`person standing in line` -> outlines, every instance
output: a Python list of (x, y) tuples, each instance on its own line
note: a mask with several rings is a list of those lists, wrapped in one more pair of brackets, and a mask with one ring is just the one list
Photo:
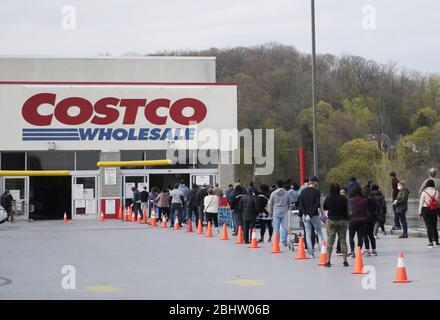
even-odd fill
[[(158, 212), (157, 203), (156, 199), (160, 191), (157, 187), (152, 187), (149, 196), (149, 207), (152, 208), (153, 208), (157, 220), (161, 219), (162, 218), (158, 216)], [(148, 216), (150, 219), (151, 215), (151, 208), (148, 212)]]
[[(290, 207), (290, 197), (288, 193), (284, 187), (284, 182), (281, 180), (277, 180), (277, 189), (271, 193), (269, 200), (269, 209), (272, 214), (274, 226), (274, 231), (277, 232), (278, 238), (281, 242), (283, 246), (287, 246), (287, 236), (288, 238), (286, 216)], [(282, 228), (282, 234), (280, 234), (280, 225)]]
[(181, 180), (179, 185), (179, 189), (181, 192), (183, 196), (182, 211), (181, 220), (182, 218), (181, 223), (182, 225), (186, 223), (187, 219), (187, 196), (189, 192), (189, 188), (185, 185), (185, 181), (183, 180)]
[(303, 190), (308, 187), (309, 180), (306, 176), (306, 178), (304, 178), (304, 181), (299, 190), (299, 196)]
[(296, 209), (300, 192), (300, 187), (296, 182), (292, 184), (290, 189), (288, 191), (292, 208), (295, 209)]
[(268, 204), (270, 196), (269, 186), (263, 183), (260, 187), (261, 191), (257, 197), (257, 208), (258, 214), (257, 219), (260, 224), (260, 240), (257, 242), (264, 242), (264, 236), (267, 227), (269, 231), (269, 235), (268, 242), (271, 242), (273, 232), (272, 215), (269, 208)]
[(149, 202), (149, 194), (145, 185), (141, 193), (141, 210), (143, 214), (144, 212), (147, 214), (148, 214), (149, 208), (148, 206)]
[[(376, 247), (376, 240), (374, 236), (374, 227), (376, 223), (378, 214), (377, 213), (378, 208), (375, 199), (371, 195), (370, 186), (363, 189), (363, 197), (367, 199), (367, 216), (365, 225), (365, 229), (364, 238), (365, 247), (364, 256), (377, 256)], [(370, 253), (370, 242), (372, 251)]]
[(324, 200), (323, 209), (328, 211), (328, 219), (326, 224), (327, 234), (327, 250), (328, 256), (327, 263), (323, 266), (327, 267), (331, 267), (331, 256), (335, 240), (338, 235), (338, 245), (340, 245), (343, 259), (343, 266), (348, 268), (347, 253), (347, 248), (346, 237), (348, 225), (348, 199), (339, 192), (339, 186), (333, 182), (330, 186), (330, 192), (328, 197)]
[(225, 196), (228, 201), (228, 205), (229, 203), (229, 199), (231, 194), (234, 190), (234, 186), (231, 184), (230, 183), (227, 190), (226, 188), (225, 195)]
[[(348, 200), (347, 189), (344, 187), (340, 187), (339, 184), (335, 184), (339, 187), (339, 194), (344, 197)], [(338, 235), (336, 251), (336, 255), (341, 256), (342, 256), (341, 246), (339, 237)], [(348, 224), (347, 226), (347, 231), (348, 229)]]
[(399, 216), (397, 212), (396, 207), (395, 201), (399, 192), (398, 187), (399, 179), (398, 181), (397, 176), (395, 172), (391, 172), (390, 175), (391, 179), (392, 195), (392, 201), (393, 201), (392, 205), (394, 216), (394, 225), (391, 230), (401, 230), (401, 228)]
[(215, 195), (219, 198), (220, 198), (224, 196), (223, 190), (220, 187), (219, 189), (219, 184), (217, 183), (216, 182), (215, 187), (213, 190), (214, 194)]
[(179, 184), (176, 184), (174, 189), (170, 192), (171, 201), (170, 214), (170, 228), (172, 228), (174, 223), (175, 217), (177, 216), (179, 222), (179, 226), (182, 227), (183, 223), (183, 211), (184, 197), (182, 192), (179, 188)]
[(7, 215), (7, 221), (11, 222), (11, 223), (15, 222), (13, 214), (13, 211), (14, 199), (10, 193), (10, 191), (9, 190), (5, 190), (0, 199), (1, 205), (6, 211)]
[(218, 196), (214, 194), (213, 188), (209, 188), (207, 192), (208, 192), (208, 194), (204, 199), (204, 208), (207, 222), (211, 222), (212, 225), (213, 223), (215, 227), (215, 231), (218, 235), (219, 232), (218, 225)]
[(406, 214), (408, 210), (408, 205), (409, 191), (405, 186), (405, 182), (404, 180), (400, 180), (398, 184), (398, 189), (399, 191), (395, 201), (393, 203), (396, 207), (396, 212), (399, 219), (400, 224), (402, 225), (403, 231), (402, 235), (398, 238), (408, 238), (408, 227), (407, 223)]
[(350, 181), (347, 185), (347, 192), (350, 197), (352, 193), (352, 190), (356, 187), (360, 187), (360, 186), (356, 178), (357, 177), (351, 177)]
[(141, 194), (137, 188), (133, 186), (131, 189), (133, 192), (133, 211), (135, 215), (135, 219), (138, 220), (138, 214), (141, 220), (143, 217), (141, 206), (142, 201), (141, 200)]
[(429, 178), (426, 179), (422, 184), (419, 191), (419, 196), (420, 196), (426, 187), (426, 184), (428, 180), (432, 180), (434, 183), (434, 187), (438, 192), (440, 189), (440, 178), (436, 178), (437, 170), (434, 168), (430, 168), (428, 172)]
[(427, 248), (433, 248), (435, 242), (436, 246), (440, 246), (437, 227), (439, 208), (439, 192), (435, 189), (435, 185), (434, 181), (430, 179), (426, 183), (425, 188), (422, 192), (420, 197), (419, 206), (419, 215), (424, 221), (427, 229), (427, 233), (429, 241)]
[(368, 208), (367, 199), (362, 196), (362, 190), (360, 186), (355, 186), (352, 191), (348, 206), (349, 218), (349, 239), (351, 252), (350, 253), (350, 258), (355, 258), (355, 245), (354, 238), (357, 233), (358, 245), (362, 249), (363, 245), (363, 241), (365, 233), (367, 216), (367, 212)]
[(230, 194), (230, 198), (228, 199), (230, 206), (232, 216), (233, 220), (233, 226), (234, 230), (232, 235), (235, 236), (238, 234), (238, 227), (243, 225), (242, 218), (241, 214), (239, 210), (239, 202), (241, 198), (245, 193), (245, 190), (242, 188), (240, 180), (236, 180), (236, 185), (233, 192)]
[(320, 215), (319, 210), (321, 206), (320, 203), (320, 199), (321, 195), (318, 189), (318, 179), (315, 175), (309, 178), (309, 187), (305, 188), (301, 193), (299, 200), (299, 211), (305, 225), (306, 235), (307, 249), (310, 257), (313, 258), (315, 257), (314, 252), (314, 247), (312, 243), (312, 238), (313, 234), (312, 227), (313, 226), (318, 236), (319, 241), (320, 245), (324, 239), (322, 232)]
[(170, 213), (169, 211), (170, 203), (170, 196), (167, 188), (163, 188), (161, 193), (159, 193), (155, 200), (157, 204), (158, 210), (158, 214), (160, 218), (161, 220), (164, 214), (169, 221), (170, 217)]
[[(197, 194), (198, 210), (199, 215), (198, 219), (202, 221), (203, 224), (206, 224), (206, 218), (204, 212), (204, 200), (205, 198), (208, 194), (208, 188), (206, 184), (205, 184), (198, 190)], [(198, 225), (198, 220), (197, 223)]]
[(375, 224), (373, 234), (376, 239), (378, 239), (378, 234), (379, 228), (381, 229), (383, 234), (386, 235), (385, 225), (387, 208), (386, 210), (386, 202), (385, 198), (380, 190), (378, 185), (374, 184), (371, 187), (371, 192), (370, 194), (375, 200), (377, 207), (377, 220)]
[(192, 183), (192, 187), (187, 196), (187, 211), (188, 209), (187, 215), (187, 219), (192, 219), (194, 213), (195, 219), (196, 226), (197, 225), (199, 218), (198, 208), (197, 195), (198, 191), (198, 187), (196, 183)]
[(258, 215), (256, 205), (256, 198), (253, 192), (255, 191), (251, 188), (249, 188), (246, 194), (242, 196), (239, 202), (239, 212), (241, 213), (243, 222), (243, 231), (244, 239), (245, 243), (250, 243), (250, 240), (252, 231), (255, 227), (257, 215)]

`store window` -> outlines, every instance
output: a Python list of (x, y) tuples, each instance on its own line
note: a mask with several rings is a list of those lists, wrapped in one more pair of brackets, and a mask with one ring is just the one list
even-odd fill
[(98, 151), (77, 151), (76, 154), (76, 170), (96, 170), (98, 169), (97, 164), (99, 161), (100, 156), (100, 152)]
[(74, 152), (68, 151), (41, 151), (37, 152), (27, 152), (27, 169), (30, 170), (74, 170)]
[(26, 157), (25, 156), (25, 152), (1, 152), (1, 169), (4, 170), (25, 170), (25, 161)]

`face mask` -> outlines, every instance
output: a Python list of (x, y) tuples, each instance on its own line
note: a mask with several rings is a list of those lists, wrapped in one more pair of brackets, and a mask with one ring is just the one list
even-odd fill
[(398, 185), (397, 189), (400, 190), (402, 189), (402, 186), (400, 185)]

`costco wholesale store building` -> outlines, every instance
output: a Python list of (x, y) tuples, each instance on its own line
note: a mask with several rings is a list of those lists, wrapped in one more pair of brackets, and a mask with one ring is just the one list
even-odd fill
[[(96, 219), (99, 212), (104, 211), (108, 218), (114, 217), (121, 203), (126, 204), (132, 197), (131, 186), (135, 185), (139, 189), (172, 185), (183, 179), (189, 187), (192, 182), (213, 184), (218, 183), (223, 188), (235, 179), (233, 165), (201, 162), (196, 155), (198, 149), (209, 150), (208, 155), (219, 149), (219, 144), (194, 144), (197, 131), (209, 129), (219, 132), (224, 129), (237, 129), (237, 85), (229, 83), (215, 83), (215, 58), (205, 57), (79, 58), (21, 58), (1, 57), (0, 62), (0, 116), (1, 191), (8, 189), (17, 201), (16, 210), (19, 217), (37, 219), (62, 219), (64, 211), (73, 219), (87, 218)], [(165, 159), (169, 149), (185, 150), (186, 160), (171, 165), (156, 167), (97, 167), (98, 161), (125, 161)]]

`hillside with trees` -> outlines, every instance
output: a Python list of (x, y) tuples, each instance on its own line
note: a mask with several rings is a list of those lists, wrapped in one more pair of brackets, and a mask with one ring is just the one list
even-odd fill
[[(345, 184), (352, 175), (356, 176), (364, 183), (370, 179), (378, 182), (389, 193), (389, 171), (396, 171), (401, 178), (406, 179), (414, 197), (429, 167), (439, 165), (440, 145), (440, 76), (433, 74), (423, 74), (400, 67), (394, 64), (383, 64), (356, 56), (337, 56), (325, 54), (317, 57), (319, 175), (324, 184), (335, 181)], [(294, 48), (275, 43), (271, 43), (260, 46), (219, 49), (214, 48), (202, 51), (162, 52), (154, 55), (216, 56), (217, 60), (217, 81), (222, 82), (239, 82), (238, 121), (239, 128), (275, 128), (275, 170), (272, 176), (255, 177), (257, 182), (272, 182), (276, 179), (291, 177), (298, 181), (297, 147), (305, 146), (309, 173), (312, 167), (311, 56), (300, 52)], [(241, 165), (237, 174), (245, 180), (252, 179), (253, 165)]]

